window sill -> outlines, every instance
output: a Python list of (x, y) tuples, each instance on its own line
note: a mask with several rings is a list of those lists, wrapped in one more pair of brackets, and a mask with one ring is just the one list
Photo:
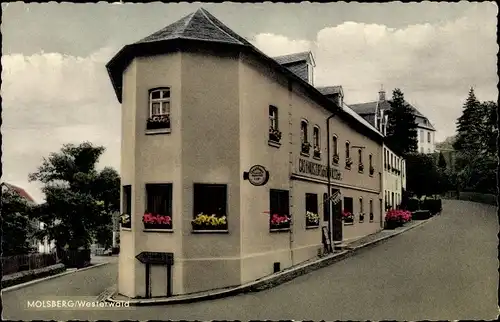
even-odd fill
[(374, 220), (371, 220), (368, 222), (373, 223), (374, 223)]
[(351, 167), (349, 166), (345, 166), (346, 171), (347, 170), (351, 170)]
[(309, 157), (311, 155), (308, 153), (300, 152), (300, 155), (305, 157)]
[(364, 172), (365, 171), (358, 170), (358, 173), (363, 174)]
[(121, 227), (121, 230), (126, 231), (131, 231), (131, 228), (123, 227)]
[(169, 128), (166, 128), (162, 129), (146, 130), (145, 134), (148, 135), (164, 134), (168, 134), (171, 133), (171, 129)]
[(354, 222), (344, 222), (344, 224), (343, 222), (344, 226), (350, 226), (354, 225)]
[(279, 228), (275, 229), (270, 229), (270, 232), (288, 232), (292, 229), (288, 228)]
[(229, 232), (229, 230), (192, 230), (192, 233), (197, 234), (206, 234), (204, 233), (213, 234), (228, 234)]
[(174, 232), (173, 229), (143, 229), (143, 232), (153, 232), (168, 233), (172, 233)]
[(364, 223), (364, 220), (360, 220), (359, 223)]
[(313, 159), (321, 161), (321, 157), (313, 156)]
[(268, 141), (268, 145), (276, 148), (280, 148), (281, 144), (281, 143), (275, 141), (269, 140)]
[(317, 225), (313, 225), (307, 226), (306, 224), (306, 229), (317, 229), (321, 226)]

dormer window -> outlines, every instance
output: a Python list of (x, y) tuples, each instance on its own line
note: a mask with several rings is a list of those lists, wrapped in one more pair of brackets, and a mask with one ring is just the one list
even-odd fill
[(153, 89), (149, 91), (149, 116), (147, 120), (146, 130), (147, 129), (149, 133), (149, 130), (154, 131), (154, 133), (166, 133), (170, 132), (171, 128), (170, 119), (170, 88), (168, 87), (163, 88)]
[(308, 72), (308, 80), (309, 84), (313, 85), (314, 87), (314, 77), (313, 66), (311, 64), (307, 64)]

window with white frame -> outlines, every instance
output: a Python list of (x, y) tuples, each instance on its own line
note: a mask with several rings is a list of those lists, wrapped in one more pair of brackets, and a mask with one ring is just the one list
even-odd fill
[(320, 135), (320, 129), (318, 125), (315, 125), (313, 129), (313, 138), (314, 150), (313, 150), (315, 159), (316, 158), (320, 158), (321, 154)]
[(427, 140), (429, 144), (431, 141), (431, 133), (429, 132), (427, 132)]
[(337, 136), (333, 136), (332, 139), (333, 151), (333, 155), (339, 156), (338, 155), (338, 141)]
[(278, 130), (278, 108), (275, 106), (270, 105), (269, 108), (269, 113), (270, 129), (277, 130)]
[(308, 125), (307, 121), (303, 120), (301, 122), (301, 142), (303, 143), (307, 143), (308, 141)]
[(420, 130), (420, 142), (424, 142), (424, 131), (422, 130)]
[(163, 88), (153, 89), (149, 91), (149, 116), (147, 122), (147, 130), (170, 129), (170, 103), (171, 105), (170, 88), (168, 87)]

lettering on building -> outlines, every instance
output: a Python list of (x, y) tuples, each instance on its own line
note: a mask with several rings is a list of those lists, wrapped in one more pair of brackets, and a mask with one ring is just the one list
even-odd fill
[[(328, 179), (328, 169), (325, 165), (313, 162), (303, 159), (299, 159), (299, 173), (312, 175)], [(330, 167), (330, 178), (334, 180), (342, 180), (341, 172), (337, 169)]]

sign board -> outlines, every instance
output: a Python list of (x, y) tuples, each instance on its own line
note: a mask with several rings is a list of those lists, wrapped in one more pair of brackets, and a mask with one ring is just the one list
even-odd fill
[(173, 253), (161, 252), (141, 252), (141, 253), (136, 256), (136, 257), (141, 263), (148, 264), (174, 265), (174, 262)]
[(327, 227), (323, 225), (322, 230), (322, 240), (325, 248), (328, 252), (332, 252), (333, 251), (331, 243), (330, 235)]
[(244, 172), (243, 178), (246, 180), (249, 180), (250, 183), (255, 186), (262, 186), (266, 184), (268, 182), (269, 178), (269, 173), (264, 166), (260, 165), (253, 165), (248, 172)]
[[(316, 177), (320, 177), (323, 179), (328, 179), (328, 167), (325, 165), (307, 160), (305, 159), (299, 158), (297, 171), (299, 174), (310, 175)], [(338, 181), (342, 180), (342, 173), (338, 169), (334, 167), (330, 167), (330, 178), (334, 180), (338, 180)]]
[(338, 190), (334, 192), (331, 196), (331, 200), (334, 205), (337, 205), (341, 200), (340, 195), (341, 197), (340, 191)]

